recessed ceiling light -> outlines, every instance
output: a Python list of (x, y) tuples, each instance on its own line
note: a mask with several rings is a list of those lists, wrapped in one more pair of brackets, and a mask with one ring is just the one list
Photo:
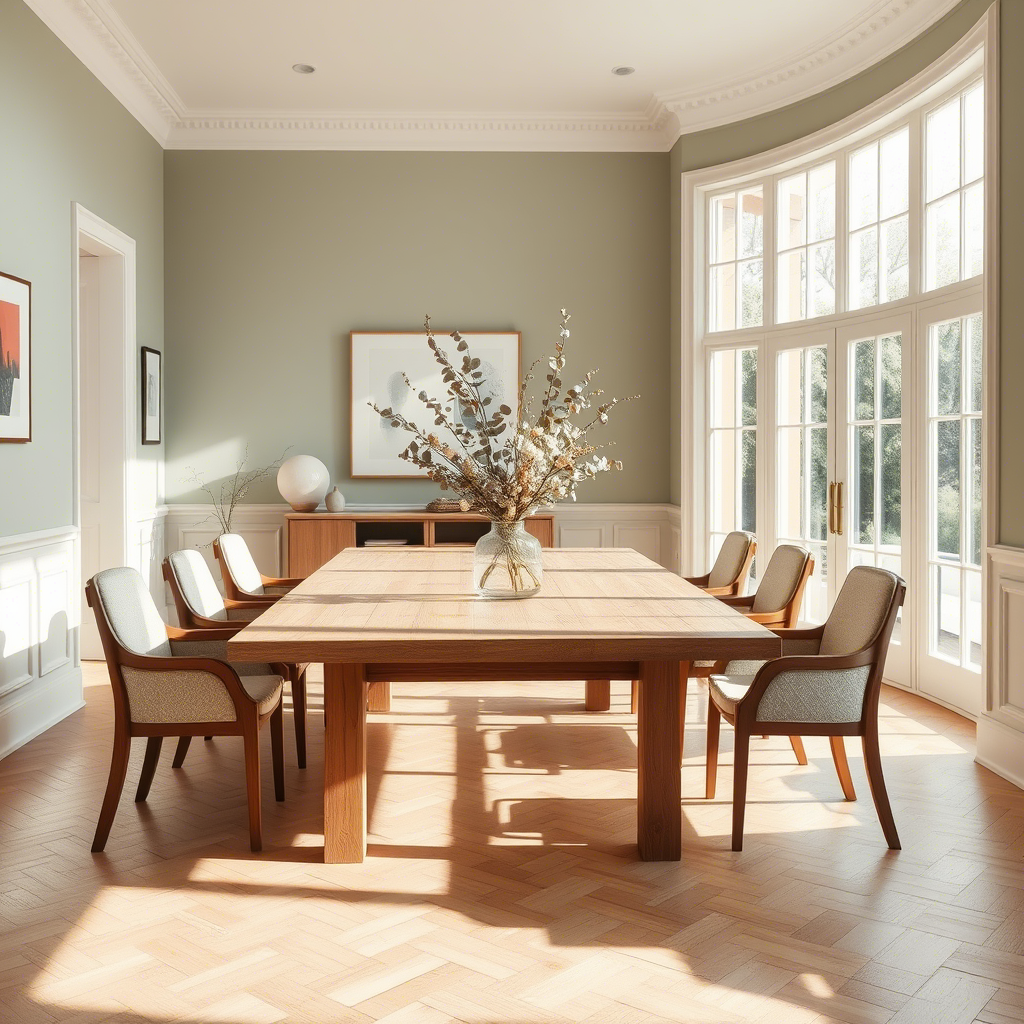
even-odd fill
[(630, 75), (634, 73), (636, 69), (633, 66), (621, 65), (613, 67), (612, 72), (614, 75), (622, 77)]
[(292, 66), (292, 70), (296, 73), (306, 75), (314, 73), (316, 69), (315, 67), (309, 64), (301, 63), (297, 63)]

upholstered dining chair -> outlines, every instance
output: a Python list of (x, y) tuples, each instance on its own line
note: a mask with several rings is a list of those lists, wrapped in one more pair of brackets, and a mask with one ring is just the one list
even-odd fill
[(826, 624), (810, 629), (778, 629), (783, 641), (783, 657), (763, 663), (743, 662), (719, 663), (710, 677), (706, 796), (711, 799), (715, 794), (721, 717), (735, 725), (732, 849), (742, 850), (750, 735), (827, 735), (845, 799), (856, 799), (846, 755), (844, 736), (861, 736), (868, 780), (883, 833), (890, 849), (901, 848), (883, 777), (878, 734), (878, 702), (886, 653), (897, 614), (904, 600), (906, 585), (901, 577), (881, 568), (858, 566), (850, 570)]
[(226, 597), (235, 600), (250, 600), (256, 598), (273, 600), (288, 592), (303, 581), (299, 578), (281, 578), (264, 576), (259, 570), (244, 538), (237, 534), (225, 533), (213, 542), (213, 550), (221, 571)]
[(733, 531), (726, 536), (714, 564), (708, 573), (702, 576), (687, 578), (687, 581), (714, 596), (732, 596), (740, 594), (745, 587), (757, 548), (756, 538), (752, 533), (741, 531)]
[(114, 696), (115, 726), (111, 767), (92, 848), (97, 853), (105, 849), (126, 776), (132, 738), (147, 737), (147, 746), (135, 801), (147, 799), (165, 735), (180, 737), (173, 764), (179, 768), (192, 736), (237, 735), (243, 737), (251, 849), (257, 853), (262, 847), (259, 731), (269, 721), (276, 799), (284, 800), (283, 720), (282, 715), (283, 665), (227, 664), (226, 642), (234, 630), (187, 630), (166, 626), (141, 575), (130, 567), (103, 570), (87, 581), (86, 599), (95, 615)]
[[(171, 591), (180, 627), (195, 629), (230, 629), (233, 634), (264, 611), (276, 600), (239, 600), (222, 597), (206, 561), (198, 551), (191, 549), (175, 551), (163, 560), (163, 576)], [(306, 664), (290, 664), (285, 666), (291, 689), (298, 768), (306, 768)]]

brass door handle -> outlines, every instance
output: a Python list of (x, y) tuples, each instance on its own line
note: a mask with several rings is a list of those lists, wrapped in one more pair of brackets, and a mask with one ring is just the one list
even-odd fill
[(839, 481), (836, 486), (837, 503), (836, 514), (836, 533), (842, 536), (844, 529), (844, 513), (843, 490), (843, 482)]
[(835, 490), (836, 486), (833, 480), (829, 484), (828, 513), (828, 532), (831, 534), (835, 533)]

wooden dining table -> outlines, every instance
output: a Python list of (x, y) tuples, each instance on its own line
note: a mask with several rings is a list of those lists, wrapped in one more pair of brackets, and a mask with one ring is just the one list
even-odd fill
[(639, 679), (637, 841), (640, 858), (653, 861), (681, 859), (681, 687), (691, 661), (724, 658), (764, 660), (781, 655), (781, 641), (775, 635), (631, 548), (544, 549), (541, 592), (524, 600), (484, 600), (474, 593), (472, 548), (352, 548), (341, 552), (228, 641), (228, 659), (238, 662), (323, 663), (325, 716), (324, 799), (324, 854), (326, 863), (362, 862), (367, 848), (366, 770), (367, 686), (416, 681), (457, 682)]

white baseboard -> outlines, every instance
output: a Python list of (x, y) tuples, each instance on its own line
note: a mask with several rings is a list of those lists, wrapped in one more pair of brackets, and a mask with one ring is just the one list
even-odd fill
[(1024, 789), (1024, 735), (985, 715), (981, 715), (977, 725), (977, 745), (976, 762), (1019, 788)]
[(63, 671), (55, 672), (39, 681), (37, 685), (19, 692), (19, 699), (0, 705), (0, 760), (49, 729), (84, 706), (81, 666), (67, 666)]

